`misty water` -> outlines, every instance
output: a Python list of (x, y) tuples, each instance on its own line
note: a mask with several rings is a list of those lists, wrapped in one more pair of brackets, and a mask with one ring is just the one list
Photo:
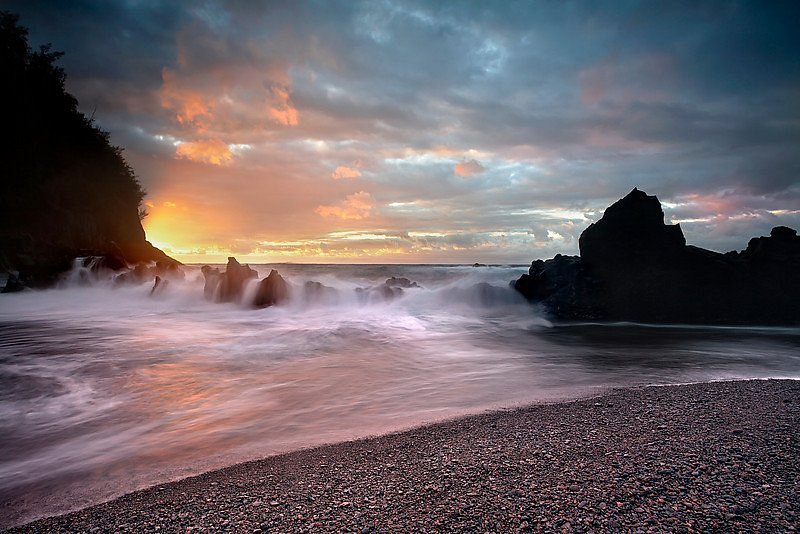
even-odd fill
[[(199, 267), (187, 267), (186, 282), (172, 281), (161, 293), (150, 297), (150, 285), (116, 287), (104, 278), (87, 281), (74, 274), (57, 289), (0, 295), (0, 526), (85, 506), (132, 490), (254, 458), (305, 447), (386, 432), (469, 413), (595, 394), (611, 387), (749, 378), (800, 378), (800, 328), (736, 328), (610, 324), (552, 324), (507, 285), (527, 269), (523, 266), (474, 267), (462, 266), (277, 265), (256, 267), (262, 278), (275, 266), (293, 287), (291, 304), (258, 310), (242, 305), (206, 302)], [(358, 295), (355, 290), (380, 285), (391, 276), (406, 277), (423, 287), (405, 289), (402, 296), (386, 300), (378, 294)], [(302, 285), (311, 279), (338, 290), (337, 294), (311, 303), (302, 297)]]

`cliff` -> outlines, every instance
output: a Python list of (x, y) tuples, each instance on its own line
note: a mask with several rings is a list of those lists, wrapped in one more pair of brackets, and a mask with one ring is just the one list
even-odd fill
[(76, 99), (65, 90), (65, 72), (55, 63), (62, 54), (50, 51), (47, 45), (34, 53), (27, 44), (27, 30), (17, 25), (17, 16), (0, 12), (0, 102), (6, 135), (0, 151), (0, 271), (20, 272), (18, 276), (26, 285), (42, 285), (52, 282), (59, 271), (67, 269), (75, 256), (94, 255), (113, 257), (116, 264), (172, 260), (146, 240), (141, 223), (141, 202), (145, 194), (131, 168), (123, 158), (120, 149), (110, 144), (108, 134), (95, 126), (92, 120), (78, 111)]

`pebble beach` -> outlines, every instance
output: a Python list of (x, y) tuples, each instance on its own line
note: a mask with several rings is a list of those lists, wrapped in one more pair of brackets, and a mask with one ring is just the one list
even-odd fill
[(15, 529), (24, 532), (142, 532), (146, 531), (319, 532), (438, 532), (445, 531), (500, 532), (555, 531), (563, 532), (609, 532), (796, 531), (800, 524), (800, 381), (762, 380), (721, 382), (612, 390), (600, 397), (555, 404), (544, 404), (471, 416), (388, 435), (297, 451), (235, 466), (128, 494), (111, 501), (61, 516), (42, 519)]

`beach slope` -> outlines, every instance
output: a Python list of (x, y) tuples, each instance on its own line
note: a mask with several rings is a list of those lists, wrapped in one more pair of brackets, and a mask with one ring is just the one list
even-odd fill
[(796, 529), (800, 521), (798, 459), (800, 455), (800, 382), (772, 380), (728, 382), (615, 390), (602, 397), (477, 415), (390, 435), (295, 452), (235, 466), (126, 495), (115, 500), (63, 516), (44, 519), (22, 527), (23, 531), (100, 531), (209, 530), (301, 532), (444, 531), (529, 531), (689, 530), (784, 531)]

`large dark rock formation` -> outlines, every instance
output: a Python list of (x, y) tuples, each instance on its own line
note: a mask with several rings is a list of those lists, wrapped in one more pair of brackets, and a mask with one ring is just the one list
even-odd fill
[(793, 229), (782, 227), (773, 228), (770, 236), (751, 239), (745, 251), (723, 254), (687, 245), (679, 225), (665, 225), (663, 212), (657, 198), (635, 189), (631, 193), (608, 208), (601, 219), (587, 228), (580, 236), (580, 257), (559, 255), (547, 261), (534, 260), (528, 273), (515, 282), (514, 287), (530, 300), (544, 305), (558, 319), (713, 324), (800, 324), (800, 238)]
[(46, 285), (55, 281), (59, 273), (70, 269), (74, 257), (102, 256), (131, 265), (141, 262), (175, 262), (147, 241), (141, 224), (143, 191), (133, 171), (122, 156), (121, 149), (110, 144), (109, 136), (78, 110), (76, 99), (65, 90), (65, 73), (56, 63), (61, 54), (44, 47), (33, 52), (27, 44), (27, 30), (17, 25), (17, 16), (0, 11), (0, 103), (6, 140), (0, 144), (0, 272), (12, 272), (15, 278), (26, 285)]

